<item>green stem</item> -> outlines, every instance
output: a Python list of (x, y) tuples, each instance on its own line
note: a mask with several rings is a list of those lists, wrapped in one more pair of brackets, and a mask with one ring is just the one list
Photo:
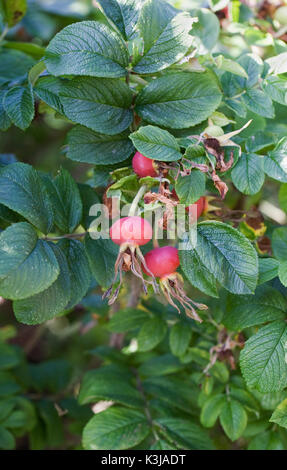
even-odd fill
[(0, 36), (0, 42), (2, 42), (7, 34), (9, 30), (9, 27), (6, 25), (3, 30), (1, 35)]
[(129, 211), (129, 216), (133, 216), (136, 215), (138, 207), (138, 205), (140, 201), (146, 192), (147, 191), (147, 187), (146, 185), (142, 185), (134, 199)]

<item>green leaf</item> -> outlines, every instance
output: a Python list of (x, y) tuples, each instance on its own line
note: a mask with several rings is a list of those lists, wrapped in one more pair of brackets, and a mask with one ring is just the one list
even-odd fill
[(248, 76), (244, 68), (237, 62), (233, 60), (227, 58), (222, 55), (218, 55), (215, 59), (216, 64), (219, 69), (222, 70), (229, 72), (233, 74), (238, 75), (244, 78), (248, 78)]
[(36, 85), (34, 85), (34, 90), (37, 96), (51, 107), (61, 114), (64, 114), (63, 107), (59, 95), (63, 85), (63, 81), (59, 78), (54, 77), (50, 76), (46, 76), (44, 77), (40, 77), (37, 81)]
[(5, 131), (11, 126), (11, 121), (9, 117), (4, 108), (3, 103), (4, 96), (6, 95), (7, 91), (8, 90), (1, 90), (0, 88), (0, 130)]
[(189, 380), (185, 381), (180, 378), (172, 376), (152, 376), (142, 382), (142, 385), (145, 393), (161, 400), (167, 404), (169, 408), (176, 408), (182, 411), (186, 414), (194, 415), (194, 409), (197, 404), (198, 392), (195, 387), (192, 386)]
[(16, 50), (23, 52), (37, 60), (41, 59), (45, 53), (45, 48), (37, 44), (29, 42), (6, 41), (5, 41), (3, 45), (6, 48)]
[(261, 116), (269, 118), (275, 118), (275, 113), (271, 98), (266, 93), (261, 90), (252, 88), (247, 90), (242, 96), (243, 101), (248, 109), (253, 112)]
[(282, 261), (287, 259), (287, 227), (279, 227), (273, 231), (272, 238), (272, 249), (275, 256), (278, 260)]
[(155, 423), (158, 423), (161, 429), (163, 428), (168, 437), (174, 441), (178, 447), (190, 450), (212, 450), (214, 446), (206, 432), (202, 430), (202, 428), (196, 424), (190, 421), (184, 419), (169, 417), (164, 418), (155, 419)]
[(171, 19), (162, 30), (155, 35), (155, 31), (153, 23), (158, 21), (158, 18), (150, 16), (154, 13), (150, 10), (158, 9), (161, 5), (155, 5), (159, 1), (149, 0), (143, 7), (139, 22), (138, 27), (144, 40), (144, 48), (143, 55), (138, 57), (133, 68), (136, 73), (143, 74), (149, 74), (158, 72), (183, 59), (193, 44), (194, 38), (189, 34), (196, 18), (192, 18), (188, 13), (180, 13)]
[(34, 117), (35, 110), (34, 107), (34, 100), (33, 95), (30, 88), (17, 86), (10, 89), (6, 94), (3, 101), (5, 110), (7, 114), (13, 123), (18, 127), (23, 130), (27, 129), (30, 125)]
[(21, 78), (27, 74), (32, 66), (36, 63), (32, 58), (25, 54), (19, 51), (13, 50), (8, 50), (4, 48), (0, 50), (0, 78), (7, 79), (5, 80), (10, 81)]
[(71, 295), (69, 301), (69, 303), (66, 307), (66, 309), (70, 309), (77, 305), (83, 298), (86, 294), (90, 286), (92, 278), (88, 260), (86, 252), (84, 246), (80, 241), (74, 240), (63, 240), (59, 242), (59, 246), (65, 254), (67, 261), (69, 270), (71, 289)]
[(129, 40), (134, 39), (137, 35), (136, 26), (138, 22), (139, 16), (140, 11), (144, 0), (98, 0), (103, 9), (106, 15), (117, 27), (119, 29), (125, 40)]
[(143, 441), (148, 435), (150, 431), (150, 427), (144, 414), (134, 410), (114, 406), (94, 416), (88, 423), (84, 429), (83, 434), (83, 447), (87, 450), (125, 450), (134, 447)]
[(253, 438), (250, 442), (247, 450), (285, 450), (285, 446), (280, 438), (281, 437), (277, 435), (272, 431), (267, 431), (262, 433), (262, 432)]
[(120, 310), (113, 315), (110, 320), (108, 325), (108, 329), (113, 332), (118, 333), (128, 332), (139, 328), (145, 323), (148, 318), (148, 314), (143, 310), (136, 309), (132, 308), (127, 308)]
[(138, 346), (138, 350), (143, 352), (152, 350), (163, 340), (166, 334), (167, 330), (167, 325), (165, 321), (159, 317), (155, 317), (147, 320), (142, 326), (137, 337)]
[(60, 393), (67, 389), (71, 382), (72, 378), (73, 369), (72, 365), (68, 360), (62, 359), (54, 359), (34, 364), (29, 364), (30, 385), (32, 389), (40, 393), (50, 392), (51, 394), (55, 394)]
[(266, 61), (270, 68), (268, 72), (273, 74), (276, 75), (282, 74), (287, 72), (287, 67), (286, 62), (287, 56), (287, 52), (283, 52), (283, 53), (277, 55), (273, 57), (268, 58)]
[(226, 399), (225, 399), (224, 395), (214, 395), (206, 400), (202, 408), (200, 416), (200, 420), (201, 424), (205, 427), (210, 428), (214, 426), (220, 414), (222, 409), (225, 404)]
[(92, 274), (100, 285), (104, 287), (109, 287), (112, 283), (113, 279), (115, 275), (114, 268), (118, 252), (118, 247), (109, 239), (102, 239), (94, 240), (90, 237), (86, 237), (85, 242), (85, 246), (89, 261)]
[(80, 223), (82, 218), (82, 209), (83, 211), (82, 203), (78, 187), (71, 175), (67, 170), (61, 169), (54, 181), (51, 178), (48, 182), (46, 178), (45, 180), (50, 198), (53, 204), (54, 212), (54, 223), (64, 234), (69, 233), (73, 233)]
[(174, 446), (173, 446), (163, 439), (158, 439), (150, 448), (150, 450), (176, 450), (178, 449)]
[(56, 76), (63, 75), (81, 75), (97, 77), (107, 77), (111, 78), (122, 77), (126, 75), (126, 68), (129, 63), (129, 57), (127, 48), (121, 36), (105, 24), (94, 21), (82, 21), (82, 22), (71, 24), (58, 33), (51, 41), (46, 50), (45, 62), (48, 70), (51, 74)]
[(250, 89), (257, 84), (260, 77), (263, 71), (263, 61), (258, 55), (249, 53), (241, 56), (238, 61), (240, 65), (244, 68), (248, 76), (247, 79), (236, 77), (236, 83), (242, 88), (248, 88), (247, 92), (260, 91), (258, 90)]
[(268, 153), (264, 160), (264, 168), (267, 175), (281, 182), (287, 182), (287, 138), (283, 137), (278, 143), (276, 147), (272, 151)]
[(25, 0), (2, 0), (3, 7), (4, 13), (4, 20), (10, 28), (14, 26), (19, 22), (21, 21), (27, 10), (27, 1)]
[(154, 124), (173, 129), (181, 129), (190, 127), (200, 123), (209, 117), (218, 107), (221, 101), (222, 95), (216, 79), (210, 71), (202, 73), (182, 72), (169, 74), (152, 81), (140, 92), (136, 100), (136, 112), (146, 121)]
[(193, 25), (192, 35), (198, 38), (199, 47), (200, 53), (204, 54), (208, 51), (213, 49), (217, 43), (220, 31), (220, 24), (218, 19), (216, 15), (207, 8), (202, 8), (198, 9), (192, 9), (191, 12), (192, 15), (198, 18), (198, 22)]
[(277, 141), (277, 137), (275, 134), (264, 131), (258, 131), (260, 132), (256, 132), (247, 139), (245, 143), (247, 153), (248, 152), (257, 152), (266, 148), (267, 147), (275, 145)]
[(287, 338), (287, 329), (285, 321), (277, 321), (263, 327), (245, 343), (245, 346), (240, 355), (240, 362), (242, 373), (247, 383), (248, 387), (257, 389), (262, 392), (271, 392), (283, 390), (287, 384), (287, 365), (285, 361), (285, 350)]
[(220, 422), (225, 432), (230, 439), (234, 441), (241, 437), (246, 427), (247, 423), (247, 416), (246, 412), (244, 408), (238, 401), (231, 399), (227, 399), (221, 410), (220, 415)]
[(263, 259), (259, 259), (259, 274), (258, 285), (264, 284), (264, 283), (269, 281), (277, 277), (278, 273), (278, 267), (279, 263), (276, 259), (272, 258), (261, 258)]
[(153, 159), (166, 162), (179, 160), (182, 156), (180, 152), (180, 148), (175, 137), (168, 132), (157, 127), (153, 126), (146, 126), (141, 128), (137, 131), (130, 135), (131, 140), (138, 151), (147, 157)]
[(24, 300), (18, 300), (13, 303), (13, 307), (15, 315), (18, 321), (28, 325), (33, 325), (45, 322), (53, 318), (62, 312), (63, 312), (71, 298), (71, 287), (69, 271), (67, 261), (64, 255), (57, 245), (52, 245), (56, 257), (60, 268), (60, 273), (56, 281), (47, 289), (39, 294), (35, 295)]
[(192, 170), (190, 175), (182, 177), (180, 175), (177, 180), (175, 186), (176, 193), (180, 199), (180, 203), (188, 206), (198, 201), (200, 197), (204, 195), (206, 190), (206, 182), (205, 175), (201, 171), (197, 170)]
[(33, 251), (37, 243), (38, 239), (36, 232), (28, 223), (19, 223), (13, 225), (0, 233), (0, 280), (7, 276), (9, 272), (19, 267)]
[(286, 106), (287, 104), (287, 82), (286, 78), (282, 77), (270, 76), (263, 81), (263, 88), (266, 93), (270, 96), (272, 100), (276, 101), (276, 102)]
[[(184, 252), (179, 252), (182, 267), (185, 274), (187, 278), (192, 285), (206, 294), (212, 297), (218, 297), (217, 285), (217, 281), (213, 274), (209, 270), (202, 262), (195, 250), (194, 251)], [(189, 266), (189, 262), (192, 263)]]
[(286, 399), (281, 403), (279, 404), (273, 413), (270, 419), (270, 421), (275, 423), (287, 429), (287, 399)]
[(233, 331), (241, 331), (242, 329), (263, 324), (267, 322), (284, 319), (286, 317), (287, 307), (287, 302), (283, 295), (278, 291), (269, 286), (264, 285), (257, 288), (254, 296), (236, 296), (232, 295), (228, 296), (225, 315), (223, 321), (226, 327)]
[(126, 84), (120, 80), (83, 77), (77, 77), (71, 80), (62, 80), (59, 90), (59, 96), (65, 115), (74, 122), (81, 124), (97, 132), (105, 134), (114, 135), (120, 133), (129, 127), (133, 117), (130, 108), (132, 101), (132, 92)]
[(285, 260), (280, 262), (278, 270), (278, 275), (281, 282), (286, 288), (287, 286), (287, 260)]
[(129, 376), (126, 376), (124, 372), (120, 368), (112, 366), (106, 366), (96, 370), (92, 370), (86, 373), (83, 379), (80, 390), (78, 399), (80, 404), (83, 405), (89, 403), (94, 403), (101, 400), (106, 400), (125, 405), (134, 408), (142, 408), (144, 404), (142, 397), (140, 394), (132, 384)]
[(67, 137), (68, 145), (67, 157), (75, 161), (99, 165), (109, 165), (125, 161), (133, 153), (133, 144), (129, 139), (128, 133), (124, 133), (111, 136), (98, 133), (81, 126), (76, 126), (72, 128)]
[(233, 182), (237, 189), (244, 194), (248, 195), (252, 195), (258, 193), (263, 185), (265, 180), (264, 167), (264, 160), (261, 156), (254, 153), (242, 153), (236, 165), (233, 169), (231, 174)]
[[(23, 299), (43, 291), (49, 287), (57, 278), (59, 274), (59, 267), (52, 249), (46, 242), (38, 239), (32, 227), (25, 223), (21, 223), (13, 225), (0, 234), (0, 246), (1, 258), (0, 268), (1, 272), (0, 281), (0, 292), (3, 297), (9, 299)], [(23, 252), (20, 255), (19, 250)]]
[(32, 224), (44, 233), (48, 233), (52, 227), (53, 221), (53, 210), (46, 190), (42, 182), (35, 169), (26, 164), (20, 163), (15, 163), (0, 169), (0, 202), (12, 210), (23, 216)]
[(174, 324), (170, 330), (169, 341), (170, 349), (173, 355), (179, 357), (185, 354), (191, 340), (192, 332), (189, 326), (185, 323), (180, 321)]
[(179, 359), (170, 354), (164, 354), (166, 355), (152, 357), (152, 358), (144, 362), (139, 368), (139, 373), (145, 376), (152, 376), (150, 377), (159, 376), (163, 376), (175, 373), (180, 371), (185, 367), (179, 360)]
[(195, 287), (202, 288), (202, 281), (197, 283), (195, 271), (200, 266), (203, 272), (207, 271), (212, 275), (211, 279), (216, 279), (224, 288), (232, 293), (239, 294), (249, 294), (254, 292), (257, 283), (258, 273), (258, 259), (255, 251), (251, 244), (240, 232), (228, 225), (220, 222), (203, 222), (198, 225), (197, 240), (196, 246), (192, 246), (192, 244), (189, 240), (184, 247), (179, 253), (182, 268), (185, 275)]
[(15, 439), (11, 432), (6, 429), (1, 425), (0, 426), (0, 449), (9, 450), (11, 450), (15, 448)]

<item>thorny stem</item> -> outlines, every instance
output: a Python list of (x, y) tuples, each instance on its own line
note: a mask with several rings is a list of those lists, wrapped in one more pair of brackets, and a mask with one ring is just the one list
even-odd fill
[(142, 185), (134, 199), (129, 211), (129, 216), (133, 216), (137, 213), (138, 205), (140, 201), (146, 192), (147, 191), (147, 187), (146, 185)]

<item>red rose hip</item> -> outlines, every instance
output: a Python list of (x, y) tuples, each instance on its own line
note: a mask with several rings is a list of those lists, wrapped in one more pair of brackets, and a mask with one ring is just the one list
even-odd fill
[[(146, 254), (145, 257), (146, 264), (150, 272), (156, 277), (162, 278), (170, 274), (174, 273), (180, 264), (177, 248), (169, 246), (164, 246), (166, 247), (156, 248)], [(148, 275), (151, 275), (144, 269), (145, 273)]]
[(138, 176), (143, 177), (148, 177), (146, 176), (154, 177), (158, 176), (158, 174), (156, 170), (156, 166), (155, 161), (151, 159), (146, 157), (139, 152), (135, 152), (137, 153), (133, 156), (132, 164), (134, 171)]
[[(199, 200), (194, 203), (197, 206), (196, 211), (197, 219), (201, 217), (201, 216), (207, 209), (208, 204), (207, 200), (205, 196), (204, 196), (199, 199)], [(190, 211), (191, 206), (190, 206), (186, 208), (187, 212), (191, 212), (192, 213), (194, 211)]]
[(110, 229), (110, 236), (113, 242), (118, 245), (131, 244), (139, 246), (147, 244), (152, 238), (153, 234), (152, 227), (148, 221), (138, 216), (130, 216), (118, 220), (114, 223)]

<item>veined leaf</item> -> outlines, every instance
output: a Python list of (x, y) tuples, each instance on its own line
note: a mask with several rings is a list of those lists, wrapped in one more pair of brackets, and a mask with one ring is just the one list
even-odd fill
[(144, 440), (150, 432), (150, 427), (144, 414), (144, 413), (130, 409), (114, 406), (94, 416), (88, 423), (84, 429), (83, 436), (83, 447), (87, 450), (107, 450), (111, 449), (118, 450), (124, 450), (135, 446)]
[(68, 148), (67, 155), (71, 160), (98, 165), (109, 165), (124, 161), (130, 156), (133, 150), (133, 143), (129, 140), (127, 132), (120, 134), (111, 136), (98, 133), (81, 126), (74, 126), (68, 134)]
[(99, 369), (88, 371), (84, 377), (81, 386), (78, 399), (80, 404), (94, 403), (100, 400), (106, 400), (125, 405), (134, 408), (142, 408), (144, 404), (142, 397), (136, 388), (132, 385), (130, 377), (125, 375), (121, 368), (116, 368), (113, 366), (106, 366)]
[(180, 147), (177, 141), (173, 135), (166, 131), (154, 126), (146, 126), (141, 128), (129, 136), (137, 150), (145, 156), (149, 158), (161, 161), (174, 161), (179, 160), (182, 156), (180, 151)]
[[(258, 260), (256, 252), (249, 241), (240, 233), (229, 225), (219, 222), (203, 222), (198, 225), (197, 242), (195, 246), (192, 246), (191, 242), (187, 242), (183, 249), (179, 253), (182, 268), (187, 278), (197, 287), (195, 276), (193, 272), (194, 268), (193, 260), (196, 259), (198, 264), (202, 266), (202, 270), (210, 273), (224, 288), (233, 293), (238, 294), (249, 294), (254, 292), (257, 283), (258, 271)], [(198, 287), (202, 287), (202, 282)]]
[(20, 322), (30, 325), (40, 324), (53, 318), (59, 314), (66, 308), (71, 297), (71, 287), (69, 270), (66, 258), (63, 253), (57, 245), (50, 245), (52, 248), (57, 259), (60, 269), (60, 273), (55, 282), (42, 292), (38, 294), (23, 300), (18, 300), (13, 303), (13, 307), (16, 318)]
[(224, 405), (221, 410), (220, 415), (220, 422), (225, 432), (230, 439), (234, 441), (241, 437), (246, 427), (247, 423), (247, 414), (243, 406), (237, 401), (233, 399), (227, 399)]
[(282, 294), (278, 291), (269, 286), (264, 286), (266, 285), (257, 288), (254, 296), (238, 296), (230, 295), (228, 298), (225, 316), (223, 321), (226, 326), (233, 331), (240, 331), (245, 328), (262, 324), (267, 322), (284, 319), (286, 317), (287, 307), (287, 302)]
[(128, 86), (122, 81), (114, 79), (93, 78), (87, 77), (77, 77), (71, 80), (62, 80), (59, 90), (60, 101), (65, 115), (74, 122), (81, 124), (97, 132), (105, 134), (114, 135), (120, 133), (129, 127), (132, 121), (132, 111), (129, 109), (132, 103), (132, 93)]
[(188, 420), (176, 418), (170, 417), (172, 418), (158, 418), (155, 422), (159, 424), (161, 428), (163, 428), (165, 433), (180, 447), (191, 450), (212, 450), (214, 446), (206, 432), (199, 426)]
[(209, 117), (217, 108), (221, 101), (222, 95), (215, 77), (211, 72), (198, 73), (188, 72), (181, 72), (166, 75), (150, 82), (139, 94), (136, 101), (136, 111), (144, 120), (150, 123), (173, 129), (181, 129), (190, 127), (200, 123)]
[[(161, 32), (155, 35), (153, 27), (153, 23), (157, 21), (157, 16), (153, 17), (154, 10), (162, 6), (163, 2), (156, 0), (148, 0), (143, 7), (139, 22), (138, 27), (144, 40), (144, 51), (142, 57), (138, 57), (133, 68), (136, 73), (143, 74), (149, 74), (160, 71), (181, 60), (192, 46), (194, 39), (190, 34), (193, 24), (197, 19), (192, 17), (187, 13), (180, 13), (175, 16), (163, 27), (164, 23), (160, 26)], [(154, 4), (159, 2), (159, 6)], [(161, 10), (160, 15), (163, 16)]]
[(287, 227), (279, 227), (274, 230), (272, 236), (272, 247), (275, 257), (281, 261), (283, 260), (287, 260)]
[(109, 18), (118, 28), (122, 34), (125, 40), (130, 40), (134, 39), (137, 35), (136, 26), (138, 22), (140, 10), (145, 0), (98, 0), (103, 9), (105, 13)]
[(206, 187), (206, 182), (205, 175), (200, 171), (195, 169), (191, 171), (190, 175), (182, 177), (180, 175), (175, 185), (176, 194), (177, 194), (180, 200), (181, 204), (185, 204), (187, 206), (193, 204), (199, 200), (201, 196), (205, 195)]
[(279, 404), (273, 413), (270, 419), (270, 421), (275, 423), (282, 427), (287, 428), (287, 399), (285, 400)]
[(272, 151), (268, 153), (264, 160), (264, 168), (267, 175), (281, 182), (287, 182), (287, 138), (283, 137), (279, 142), (276, 147)]
[(30, 88), (17, 86), (12, 88), (5, 94), (3, 102), (5, 110), (11, 121), (18, 127), (23, 130), (27, 129), (31, 123), (34, 117), (35, 110), (34, 109), (34, 101), (33, 94)]
[(252, 195), (258, 193), (263, 185), (265, 179), (264, 168), (264, 160), (261, 156), (254, 153), (242, 153), (236, 165), (233, 169), (231, 174), (232, 176), (232, 180), (237, 189), (243, 193), (248, 195)]
[(48, 70), (51, 74), (56, 76), (65, 75), (78, 75), (98, 77), (107, 77), (111, 78), (122, 77), (126, 75), (126, 68), (129, 62), (129, 57), (127, 48), (121, 36), (104, 24), (100, 22), (92, 21), (83, 21), (78, 23), (74, 23), (68, 26), (58, 33), (51, 41), (46, 50), (45, 62)]
[(264, 393), (283, 390), (287, 385), (287, 364), (285, 360), (285, 350), (287, 338), (287, 327), (285, 321), (276, 321), (263, 327), (246, 342), (245, 346), (240, 355), (240, 362), (242, 373), (247, 383), (248, 387), (256, 389)]
[(24, 217), (44, 233), (48, 233), (52, 226), (53, 222), (53, 212), (50, 200), (47, 192), (36, 170), (27, 164), (19, 163), (15, 163), (0, 169), (0, 202), (6, 206)]
[(46, 242), (39, 240), (33, 228), (29, 224), (25, 223), (14, 224), (1, 233), (0, 238), (0, 251), (1, 255), (0, 270), (0, 293), (4, 298), (15, 299), (22, 299), (38, 293), (48, 288), (57, 278), (59, 274), (59, 266), (52, 249)]
[(156, 347), (164, 338), (166, 334), (167, 330), (167, 326), (166, 322), (159, 317), (153, 317), (155, 318), (148, 319), (142, 326), (137, 337), (138, 347), (138, 351), (149, 351)]

